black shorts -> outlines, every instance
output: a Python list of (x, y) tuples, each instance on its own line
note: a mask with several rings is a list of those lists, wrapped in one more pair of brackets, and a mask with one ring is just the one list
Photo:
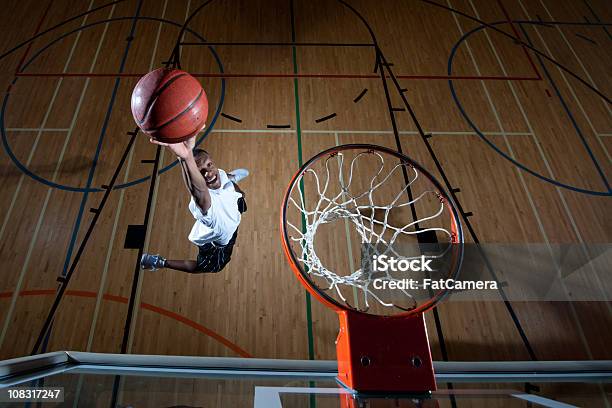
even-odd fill
[(195, 273), (215, 273), (219, 272), (229, 263), (237, 237), (238, 229), (237, 229), (228, 243), (222, 246), (214, 243), (207, 243), (201, 246), (198, 246), (199, 250), (197, 258), (197, 268)]
[[(237, 237), (238, 230), (237, 228), (230, 240), (226, 245), (220, 245), (212, 243), (207, 243), (201, 246), (198, 246), (199, 250), (197, 258), (197, 268), (195, 273), (216, 273), (220, 271), (229, 263)], [(238, 205), (240, 213), (244, 213), (246, 210), (246, 201), (241, 197), (238, 201)]]

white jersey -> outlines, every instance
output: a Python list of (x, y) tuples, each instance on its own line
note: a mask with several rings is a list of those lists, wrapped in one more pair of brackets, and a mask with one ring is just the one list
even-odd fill
[(222, 186), (218, 189), (209, 189), (211, 200), (211, 205), (205, 215), (192, 197), (188, 208), (196, 220), (189, 235), (188, 239), (196, 245), (200, 246), (210, 242), (220, 245), (225, 245), (229, 242), (240, 223), (241, 218), (241, 214), (238, 209), (238, 199), (243, 195), (236, 191), (233, 184), (229, 179), (225, 171), (219, 169), (219, 175)]

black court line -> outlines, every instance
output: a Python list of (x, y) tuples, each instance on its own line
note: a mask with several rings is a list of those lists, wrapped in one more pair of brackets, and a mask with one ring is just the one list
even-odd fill
[(241, 119), (231, 115), (227, 114), (226, 114), (222, 112), (221, 115), (221, 116), (238, 123), (242, 123), (242, 121)]
[(368, 90), (367, 88), (364, 88), (358, 96), (354, 99), (353, 100), (354, 103), (356, 103), (364, 97)]
[(291, 125), (289, 124), (280, 125), (274, 124), (269, 124), (265, 126), (270, 129), (284, 129), (291, 128)]
[[(47, 334), (50, 330), (54, 317), (76, 267), (93, 231), (111, 190), (106, 190), (102, 199), (98, 207), (93, 213), (94, 214), (86, 233), (69, 268), (68, 264), (71, 257), (72, 247), (76, 240), (76, 235), (74, 231), (62, 275), (59, 281), (61, 285), (58, 290), (53, 304), (42, 327), (31, 353), (32, 355), (37, 354)], [(106, 121), (101, 133), (102, 138), (106, 130), (106, 126), (111, 114), (119, 84), (117, 77), (105, 119)], [(122, 157), (109, 185), (113, 186), (124, 163), (128, 153), (135, 139), (134, 135)], [(143, 0), (138, 0), (137, 7), (135, 13), (131, 18), (132, 22), (129, 36), (133, 37), (135, 31)], [(121, 62), (119, 71), (122, 71), (130, 50), (132, 41), (128, 41), (125, 47)], [(100, 150), (101, 139), (98, 142), (98, 147), (87, 182), (90, 183), (93, 177), (93, 172), (98, 159), (97, 156)], [(87, 193), (85, 193), (80, 208), (75, 231), (79, 229), (81, 216), (87, 197)], [(83, 14), (91, 13), (95, 10), (91, 10)]]
[[(135, 264), (131, 292), (129, 299), (128, 308), (124, 329), (121, 348), (121, 353), (125, 354), (127, 350), (135, 306), (135, 299), (141, 270), (140, 265), (140, 260), (145, 249), (140, 247)], [(204, 2), (194, 10), (184, 22), (177, 36), (175, 44), (170, 56), (165, 63), (167, 67), (177, 68), (181, 69), (180, 58), (180, 41), (187, 29), (189, 23), (202, 9), (214, 0), (209, 0)], [(160, 161), (161, 146), (157, 145), (156, 154), (153, 164), (153, 169), (150, 178), (149, 190), (143, 222), (144, 229), (148, 228), (153, 199)]]
[(99, 211), (95, 213), (76, 253), (68, 272), (63, 278), (59, 289), (53, 304), (33, 349), (31, 355), (36, 354), (50, 326), (56, 311), (72, 277), (78, 263), (84, 251), (90, 236), (93, 231), (110, 194), (121, 171), (138, 133), (139, 129), (137, 128), (131, 133), (131, 137), (108, 185), (109, 189), (106, 189), (98, 207)]
[(102, 5), (85, 12), (72, 17), (57, 24), (53, 26), (48, 29), (41, 32), (25, 41), (18, 44), (0, 55), (0, 61), (7, 56), (23, 46), (28, 44), (34, 41), (38, 38), (61, 26), (66, 24), (79, 18), (89, 14), (105, 8), (111, 6), (124, 2), (126, 0), (120, 0), (107, 3)]
[(376, 44), (366, 43), (320, 43), (290, 42), (218, 42), (181, 42), (180, 46), (199, 46), (203, 45), (210, 46), (277, 46), (306, 47), (310, 46), (321, 47), (374, 47)]
[[(136, 294), (141, 271), (140, 264), (140, 260), (144, 251), (143, 247), (139, 248), (135, 264), (132, 285), (129, 300), (121, 347), (121, 354), (126, 354), (136, 302)], [(161, 146), (158, 145), (156, 151), (152, 172), (150, 178), (150, 183), (146, 207), (142, 226), (146, 230), (149, 224), (151, 211), (160, 161)], [(175, 45), (166, 63), (166, 67), (180, 68), (180, 48), (179, 43), (185, 32), (189, 23), (197, 13), (213, 0), (207, 0), (197, 7), (185, 21), (177, 37)], [(117, 399), (119, 394), (121, 375), (116, 375), (114, 379), (111, 402), (110, 408), (115, 408), (117, 404)]]
[[(564, 183), (555, 179), (542, 174), (525, 165), (509, 155), (504, 148), (498, 146), (480, 130), (473, 120), (469, 115), (457, 95), (457, 90), (455, 84), (451, 78), (448, 82), (451, 94), (456, 106), (466, 122), (485, 143), (498, 154), (524, 171), (548, 183), (573, 191), (585, 194), (601, 196), (612, 196), (612, 191), (591, 190)], [(476, 32), (486, 28), (483, 24), (465, 33), (454, 45), (449, 56), (447, 74), (451, 77), (453, 70), (453, 61), (456, 55), (456, 52), (464, 41)], [(505, 21), (491, 22), (490, 25), (495, 25), (506, 24)], [(597, 93), (593, 87), (588, 88)], [(524, 30), (523, 24), (519, 27)], [(597, 94), (601, 96), (601, 91)]]
[[(465, 213), (455, 191), (452, 186), (434, 151), (415, 114), (405, 95), (405, 89), (401, 87), (397, 78), (390, 67), (387, 68), (389, 75), (421, 136), (421, 137), (447, 188), (455, 201), (460, 212)], [(504, 290), (500, 288), (499, 292), (519, 334), (532, 360), (537, 360), (535, 353), (513, 308), (506, 296)], [(428, 0), (420, 0), (423, 2), (442, 8), (470, 19), (475, 20), (486, 26), (490, 27), (513, 39), (514, 37), (480, 20), (459, 11)], [(365, 19), (357, 10), (343, 0), (337, 0), (353, 11), (362, 21), (376, 43), (374, 32)], [(471, 223), (467, 217), (463, 219), (475, 243), (479, 244), (479, 239)], [(496, 278), (495, 272), (491, 264), (481, 249), (481, 254), (490, 273)], [(441, 326), (439, 326), (439, 317), (437, 313), (437, 308), (433, 308), (436, 324), (436, 328), (441, 335)], [(440, 340), (441, 350), (444, 358), (448, 359), (443, 336)], [(384, 55), (377, 49), (380, 54), (380, 58), (384, 60)], [(531, 49), (541, 54), (539, 51), (526, 44)], [(552, 62), (561, 67), (557, 62), (547, 57)], [(383, 82), (386, 80), (386, 75), (382, 74)], [(597, 94), (602, 94), (594, 90)], [(581, 78), (577, 78), (583, 82)]]
[[(377, 49), (377, 60), (380, 72), (379, 74), (385, 95), (386, 103), (393, 130), (396, 148), (399, 153), (403, 153), (400, 137), (391, 101), (387, 80), (382, 62), (384, 59), (381, 49)], [(448, 352), (446, 346), (446, 342), (439, 313), (436, 306), (432, 310), (432, 311), (441, 353), (442, 357), (444, 361), (449, 361)], [(413, 219), (418, 220), (415, 207), (412, 203), (410, 206)], [(407, 185), (409, 179), (405, 167), (402, 166), (403, 177)], [(410, 186), (406, 190), (410, 202), (414, 201)], [(415, 229), (419, 230), (419, 226), (417, 222)], [(449, 388), (452, 388), (452, 384), (448, 383)], [(417, 127), (421, 126), (417, 121)], [(387, 66), (387, 71), (391, 68)]]
[[(471, 15), (461, 11), (436, 2), (431, 0), (418, 0), (421, 2), (443, 9), (461, 16), (478, 23), (482, 26), (494, 31), (512, 40), (518, 41), (523, 46), (545, 59), (580, 82), (584, 86), (591, 90), (607, 102), (612, 104), (612, 100), (598, 89), (593, 86), (587, 81), (575, 73), (566, 66), (557, 61), (550, 56), (536, 48), (532, 45), (511, 34), (510, 34), (490, 23), (477, 18)], [(557, 22), (549, 22), (547, 21), (543, 23), (562, 24), (570, 24), (585, 25), (585, 23), (579, 23), (573, 22), (569, 23)], [(537, 24), (532, 21), (515, 20), (516, 23)], [(611, 25), (607, 23), (600, 23), (600, 25)]]
[[(121, 354), (125, 354), (127, 351), (129, 337), (131, 328), (131, 324), (133, 317), (133, 312), (135, 307), (136, 293), (141, 272), (140, 261), (144, 251), (144, 247), (140, 246), (138, 250), (137, 261), (134, 268), (133, 278), (130, 296), (129, 298), (128, 311), (125, 322), (124, 331), (121, 348)], [(153, 168), (151, 175), (146, 207), (142, 227), (146, 230), (149, 224), (149, 222), (156, 182), (158, 175), (159, 164), (160, 160), (161, 146), (157, 145), (156, 153), (154, 161)]]
[[(549, 71), (539, 56), (536, 56), (541, 67), (545, 75), (556, 94), (562, 107), (566, 113), (594, 166), (602, 181), (609, 193), (612, 193), (612, 187), (607, 178), (606, 174), (590, 146), (582, 131), (580, 126), (576, 120), (555, 82)], [(531, 39), (522, 25), (521, 28), (527, 40), (531, 43)]]
[(333, 114), (330, 114), (321, 118), (315, 120), (315, 123), (320, 123), (328, 120), (333, 118), (337, 116), (337, 114), (335, 113), (331, 113)]
[[(598, 23), (601, 23), (601, 21), (599, 17), (595, 12), (593, 8), (590, 6), (586, 0), (582, 0), (586, 7), (587, 7), (594, 18)], [(606, 26), (603, 26), (603, 30), (604, 30), (608, 37), (608, 38), (612, 40), (612, 35), (608, 30)]]
[[(376, 53), (376, 61), (381, 63), (384, 61), (384, 57), (378, 45), (374, 31), (365, 18), (351, 5), (344, 0), (336, 0), (338, 1), (354, 13), (362, 22), (370, 34), (373, 42), (377, 44)], [(440, 317), (436, 306), (432, 310), (438, 339), (438, 343), (440, 348), (443, 360), (448, 362), (448, 352), (446, 347), (446, 343)], [(390, 97), (388, 94), (387, 79), (381, 64), (381, 71), (379, 75), (386, 95), (388, 109), (392, 124), (395, 128), (394, 135), (396, 143), (396, 147), (401, 151), (401, 143), (399, 143), (399, 133), (397, 132), (397, 128), (393, 111), (391, 110)], [(456, 408), (456, 402), (454, 396), (451, 396), (451, 407)], [(400, 91), (400, 95), (404, 98), (396, 78), (392, 77), (395, 84)], [(447, 389), (453, 389), (453, 383), (447, 383)], [(404, 180), (407, 177), (405, 169), (402, 165), (402, 169), (404, 173)], [(420, 125), (414, 116), (412, 115), (416, 122), (416, 126), (420, 128)], [(391, 72), (391, 69), (388, 65), (387, 69)]]
[(575, 33), (576, 36), (591, 43), (595, 45), (598, 45), (597, 42), (585, 36), (578, 33)]
[[(390, 94), (387, 83), (388, 79), (385, 70), (384, 57), (380, 48), (377, 48), (377, 53), (376, 57), (379, 69), (379, 74), (385, 95), (386, 103), (393, 130), (396, 148), (399, 153), (403, 153), (401, 142), (395, 116), (392, 105)], [(437, 307), (433, 307), (431, 311), (433, 315), (441, 354), (444, 361), (449, 361), (448, 351), (446, 347), (446, 342), (439, 312)], [(410, 207), (413, 220), (418, 220), (415, 207), (413, 203), (413, 196), (411, 188), (407, 185), (406, 192), (411, 203)], [(403, 175), (404, 183), (409, 184), (409, 178), (405, 166), (401, 166)], [(457, 406), (454, 397), (451, 397), (451, 406), (454, 408)], [(454, 389), (453, 383), (446, 383), (448, 389)], [(415, 230), (420, 230), (419, 224), (415, 223)], [(391, 68), (387, 63), (386, 68), (391, 74)], [(433, 290), (429, 289), (430, 296), (433, 296)], [(420, 127), (418, 121), (415, 126)], [(430, 277), (429, 271), (426, 277)]]
[[(373, 73), (377, 73), (379, 68), (379, 63), (376, 59), (375, 61)], [(386, 63), (385, 66), (392, 66), (395, 64), (391, 63)], [(377, 49), (378, 51), (378, 48)]]
[[(375, 63), (373, 73), (377, 73), (379, 68), (379, 64), (376, 60)], [(389, 64), (384, 66), (392, 66), (395, 64), (391, 63), (386, 63)]]
[[(594, 27), (603, 27), (612, 26), (612, 22), (600, 22), (596, 23), (587, 21), (588, 22), (572, 21), (544, 20), (543, 21), (529, 20), (512, 20), (513, 23), (524, 24), (536, 24), (540, 23), (552, 25), (566, 25), (571, 26)], [(482, 21), (475, 18), (471, 18), (478, 22)], [(487, 24), (482, 24), (487, 27)], [(506, 20), (502, 22), (507, 23)], [(422, 1), (427, 1), (425, 0), (419, 0)]]
[[(554, 26), (545, 22), (541, 21), (537, 21), (539, 22), (534, 22), (531, 24), (547, 28), (554, 28)], [(520, 41), (515, 40), (515, 44), (516, 43), (520, 45)]]
[[(471, 222), (458, 197), (448, 177), (435, 153), (428, 138), (418, 120), (414, 111), (408, 101), (404, 92), (401, 92), (401, 87), (397, 78), (390, 67), (387, 67), (387, 71), (414, 123), (428, 152), (454, 201), (460, 214), (462, 214), (463, 222), (467, 228), (474, 242), (477, 246), (484, 261), (487, 269), (496, 282), (502, 282), (498, 278), (494, 268), (489, 259), (480, 246), (480, 240)], [(537, 360), (537, 357), (514, 309), (509, 301), (504, 289), (500, 285), (498, 292), (502, 298), (505, 306), (529, 355), (532, 360)], [(384, 59), (382, 52), (380, 57)]]

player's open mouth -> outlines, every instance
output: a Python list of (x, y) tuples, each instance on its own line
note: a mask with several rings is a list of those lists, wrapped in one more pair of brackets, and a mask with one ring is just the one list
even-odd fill
[(217, 175), (214, 176), (214, 177), (210, 179), (206, 179), (206, 183), (209, 184), (214, 184), (217, 180)]

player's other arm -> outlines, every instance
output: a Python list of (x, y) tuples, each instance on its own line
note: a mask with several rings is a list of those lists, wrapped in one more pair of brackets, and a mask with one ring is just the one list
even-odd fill
[(179, 159), (182, 168), (184, 180), (190, 193), (204, 214), (206, 213), (211, 206), (211, 200), (210, 193), (204, 178), (199, 170), (192, 150), (196, 138), (193, 138), (181, 143), (171, 144), (164, 143), (151, 139), (152, 143), (164, 146), (173, 152)]

